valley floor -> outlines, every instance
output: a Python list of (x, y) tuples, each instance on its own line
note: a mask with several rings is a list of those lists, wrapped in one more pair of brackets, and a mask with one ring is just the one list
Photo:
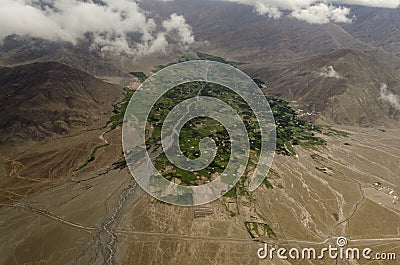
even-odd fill
[[(111, 154), (118, 158), (120, 151), (118, 131), (107, 134), (93, 133), (93, 139), (97, 138), (98, 144), (106, 141), (111, 144), (98, 152), (95, 162), (73, 177), (18, 202), (4, 201), (0, 206), (0, 264), (193, 264), (396, 264), (396, 262), (336, 261), (329, 260), (307, 261), (258, 260), (257, 249), (267, 242), (276, 246), (321, 247), (335, 242), (337, 237), (344, 236), (349, 239), (349, 246), (368, 246), (376, 252), (394, 252), (400, 258), (400, 203), (393, 203), (393, 196), (400, 193), (400, 137), (397, 129), (383, 131), (372, 128), (344, 127), (339, 129), (351, 132), (350, 137), (326, 137), (328, 145), (318, 150), (295, 149), (299, 157), (277, 156), (273, 166), (277, 177), (270, 180), (275, 189), (260, 188), (249, 196), (239, 195), (234, 199), (225, 198), (204, 206), (191, 208), (171, 206), (155, 201), (137, 186), (127, 169), (112, 168), (106, 158)], [(245, 223), (265, 223), (272, 229), (273, 234), (249, 230)]]

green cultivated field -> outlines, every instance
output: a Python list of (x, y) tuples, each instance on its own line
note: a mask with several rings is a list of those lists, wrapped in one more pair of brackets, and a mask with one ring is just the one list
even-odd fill
[[(229, 104), (239, 115), (244, 122), (248, 135), (243, 135), (250, 140), (250, 159), (246, 171), (246, 175), (256, 167), (261, 146), (261, 134), (257, 120), (250, 108), (242, 98), (234, 92), (224, 87), (214, 84), (207, 84), (200, 82), (193, 82), (176, 87), (165, 94), (154, 106), (148, 120), (149, 126), (147, 132), (147, 150), (162, 150), (161, 139), (161, 130), (163, 122), (171, 109), (181, 102), (197, 95), (206, 96), (217, 98)], [(221, 174), (225, 169), (230, 158), (231, 145), (228, 133), (223, 126), (213, 119), (200, 117), (187, 122), (180, 133), (180, 147), (184, 155), (191, 160), (200, 157), (199, 143), (202, 138), (211, 137), (215, 142), (218, 148), (217, 154), (213, 162), (206, 168), (197, 172), (191, 172), (182, 170), (171, 164), (163, 153), (156, 158), (155, 163), (157, 169), (169, 180), (178, 181), (182, 185), (201, 185), (210, 181)], [(278, 99), (269, 99), (270, 104), (275, 118), (277, 133), (276, 150), (278, 154), (287, 155), (295, 155), (293, 145), (300, 145), (307, 148), (315, 148), (321, 145), (325, 145), (325, 141), (314, 134), (320, 133), (322, 129), (314, 124), (297, 119), (296, 113), (285, 101)], [(244, 187), (246, 176), (243, 181), (239, 181), (238, 187)], [(264, 183), (267, 188), (273, 187), (266, 179)], [(235, 192), (231, 191), (225, 196), (234, 196)]]

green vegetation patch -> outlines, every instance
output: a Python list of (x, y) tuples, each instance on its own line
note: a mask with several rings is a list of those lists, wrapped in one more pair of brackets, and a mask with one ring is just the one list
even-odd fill
[(236, 195), (237, 190), (236, 186), (234, 187), (227, 192), (224, 196), (229, 198), (233, 198), (236, 199), (237, 196)]
[(325, 129), (323, 133), (325, 135), (333, 137), (349, 137), (351, 134), (347, 132), (334, 129), (330, 126), (325, 126), (324, 129)]
[(146, 74), (145, 74), (142, 72), (131, 72), (128, 74), (132, 74), (130, 75), (137, 77), (142, 84), (147, 78)]
[(102, 145), (96, 146), (92, 151), (87, 161), (78, 168), (78, 171), (83, 169), (84, 168), (90, 163), (94, 161), (95, 159), (96, 152), (100, 149), (108, 146), (110, 144), (104, 144)]
[(276, 171), (271, 168), (270, 168), (268, 172), (267, 177), (264, 179), (263, 184), (267, 189), (272, 189), (275, 187), (271, 184), (270, 180), (275, 179), (280, 179), (281, 177)]
[(276, 238), (276, 235), (272, 229), (268, 224), (256, 222), (245, 222), (245, 225), (248, 232), (252, 238), (268, 237), (269, 238)]
[[(246, 169), (244, 179), (248, 177), (250, 169), (254, 169), (258, 162), (259, 153), (261, 148), (261, 135), (258, 122), (250, 107), (239, 95), (227, 88), (214, 84), (207, 84), (203, 82), (191, 82), (176, 87), (170, 90), (161, 97), (154, 106), (148, 118), (148, 128), (146, 138), (147, 150), (162, 150), (161, 139), (161, 130), (163, 122), (170, 111), (181, 102), (198, 95), (211, 97), (219, 99), (227, 103), (236, 111), (243, 121), (248, 133), (247, 137), (250, 141), (251, 157)], [(219, 176), (231, 180), (234, 176), (221, 176), (227, 166), (230, 158), (231, 146), (229, 135), (223, 126), (211, 118), (200, 117), (191, 120), (184, 125), (179, 136), (179, 143), (182, 153), (189, 159), (195, 159), (200, 157), (199, 143), (201, 139), (208, 137), (212, 138), (218, 147), (216, 157), (208, 167), (198, 172), (185, 171), (178, 168), (169, 161), (163, 152), (155, 158), (155, 166), (169, 181), (177, 177), (182, 185), (202, 185)], [(285, 100), (273, 98), (268, 100), (275, 118), (277, 135), (276, 144), (276, 153), (293, 157), (296, 153), (293, 146), (298, 145), (308, 148), (315, 148), (326, 144), (325, 140), (314, 135), (322, 132), (320, 127), (311, 123), (298, 119), (296, 113)], [(244, 183), (239, 182), (235, 188), (239, 193), (245, 190)], [(263, 184), (268, 188), (274, 188), (267, 178)], [(232, 197), (236, 190), (225, 196)]]
[(199, 52), (197, 52), (197, 55), (198, 59), (202, 60), (206, 60), (220, 62), (220, 63), (229, 64), (236, 67), (237, 66), (239, 66), (244, 64), (246, 63), (241, 62), (227, 61), (223, 58), (221, 57), (208, 54)]
[(276, 152), (279, 154), (287, 155), (291, 156), (296, 154), (293, 146), (298, 145), (307, 148), (314, 148), (326, 145), (326, 140), (316, 136), (316, 133), (322, 133), (322, 127), (298, 118), (296, 112), (290, 106), (288, 102), (281, 99), (269, 98), (269, 102), (275, 118), (277, 136), (276, 143)]
[(124, 116), (130, 100), (134, 94), (134, 90), (128, 89), (130, 88), (126, 88), (124, 89), (125, 93), (124, 97), (122, 101), (114, 105), (113, 115), (111, 116), (109, 122), (108, 120), (107, 125), (111, 124), (111, 130), (113, 130), (119, 126), (121, 126), (123, 123)]

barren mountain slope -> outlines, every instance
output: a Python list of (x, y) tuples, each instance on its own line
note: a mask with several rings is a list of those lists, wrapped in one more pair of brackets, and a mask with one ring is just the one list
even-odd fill
[(10, 68), (0, 68), (0, 128), (1, 142), (6, 142), (20, 140), (41, 140), (50, 136), (66, 134), (72, 129), (81, 129), (94, 124), (103, 116), (108, 116), (112, 110), (112, 105), (121, 95), (121, 90), (116, 86), (104, 82), (84, 72), (59, 63), (50, 62), (46, 63), (37, 63)]
[(398, 122), (400, 111), (396, 106), (386, 99), (385, 95), (391, 94), (395, 97), (400, 94), (399, 73), (391, 68), (380, 58), (361, 51), (346, 49), (335, 51), (322, 56), (317, 56), (298, 62), (287, 64), (276, 64), (269, 67), (254, 65), (244, 66), (249, 73), (267, 81), (266, 93), (285, 98), (312, 116), (323, 114), (319, 117), (328, 121), (342, 124), (377, 125), (393, 125), (393, 121)]

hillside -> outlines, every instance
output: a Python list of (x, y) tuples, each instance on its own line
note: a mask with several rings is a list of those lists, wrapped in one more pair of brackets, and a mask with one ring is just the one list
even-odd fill
[(292, 102), (292, 104), (303, 110), (303, 114), (307, 116), (341, 124), (356, 124), (364, 126), (379, 125), (393, 125), (393, 121), (399, 121), (400, 111), (395, 105), (383, 98), (381, 87), (384, 83), (388, 88), (387, 93), (391, 93), (395, 97), (400, 94), (399, 73), (390, 67), (380, 59), (365, 52), (348, 49), (343, 49), (319, 56), (315, 56), (301, 61), (289, 64), (276, 64), (267, 68), (255, 66), (247, 66), (246, 72), (265, 80), (268, 86), (266, 93), (283, 98)]
[(81, 70), (96, 76), (117, 76), (126, 77), (123, 72), (111, 64), (107, 59), (92, 51), (87, 43), (82, 42), (74, 46), (70, 43), (62, 42), (53, 42), (45, 40), (26, 37), (12, 36), (8, 36), (0, 45), (0, 65), (7, 66), (13, 66), (38, 62), (45, 62), (52, 61), (62, 63)]
[(178, 10), (178, 13), (185, 14), (187, 21), (192, 27), (197, 40), (205, 44), (200, 48), (208, 53), (222, 56), (230, 60), (268, 63), (274, 61), (289, 61), (327, 53), (337, 49), (349, 48), (358, 49), (371, 49), (369, 45), (358, 40), (338, 25), (332, 23), (324, 25), (314, 25), (286, 17), (277, 20), (273, 20), (256, 14), (252, 7), (228, 2), (207, 0), (199, 2), (199, 1), (176, 0), (172, 2), (147, 1), (140, 4), (166, 18), (171, 12)]
[(42, 140), (53, 135), (62, 135), (67, 134), (73, 129), (81, 129), (95, 125), (104, 115), (108, 115), (112, 110), (112, 104), (121, 96), (121, 90), (116, 86), (104, 82), (84, 72), (59, 63), (49, 62), (45, 63), (37, 63), (9, 68), (0, 68), (0, 132), (1, 142), (32, 140)]
[[(398, 57), (400, 54), (400, 30), (399, 9), (393, 9), (377, 8), (354, 6), (352, 9), (352, 13), (357, 19), (354, 20), (352, 24), (347, 24), (341, 25), (346, 31), (359, 40), (365, 43), (367, 43), (376, 47), (380, 47), (388, 51), (395, 53)], [(379, 23), (375, 22), (379, 21)]]

